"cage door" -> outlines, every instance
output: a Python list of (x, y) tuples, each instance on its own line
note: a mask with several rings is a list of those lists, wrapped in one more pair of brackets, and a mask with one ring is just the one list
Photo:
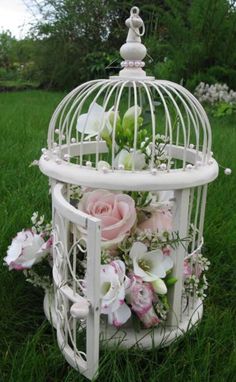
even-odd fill
[[(57, 327), (57, 338), (60, 349), (65, 358), (70, 365), (88, 378), (91, 379), (95, 377), (98, 369), (99, 355), (100, 284), (100, 258), (101, 250), (100, 227), (100, 220), (94, 218), (85, 214), (71, 205), (69, 201), (69, 197), (65, 185), (58, 183), (52, 186), (53, 218), (54, 243), (53, 246), (53, 274), (55, 297), (55, 304)], [(84, 279), (80, 278), (78, 266), (78, 258), (82, 254), (84, 263), (86, 262)], [(81, 230), (85, 235), (82, 237), (77, 235)]]

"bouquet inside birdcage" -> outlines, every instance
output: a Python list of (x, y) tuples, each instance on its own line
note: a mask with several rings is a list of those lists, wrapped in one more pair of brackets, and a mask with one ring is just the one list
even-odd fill
[[(174, 250), (180, 245), (185, 246), (188, 255), (184, 262), (183, 270), (184, 274), (183, 293), (187, 301), (193, 294), (202, 300), (206, 297), (207, 281), (205, 274), (210, 262), (198, 251), (190, 251), (192, 237), (191, 229), (186, 237), (180, 237), (173, 225), (173, 218), (175, 207), (174, 193), (170, 191), (149, 192), (141, 191), (114, 191), (106, 189), (94, 189), (73, 185), (69, 185), (70, 205), (86, 214), (101, 219), (101, 247), (100, 286), (101, 313), (112, 326), (121, 327), (133, 319), (145, 328), (155, 327), (166, 321), (169, 309), (168, 293), (178, 280), (171, 275), (174, 264)], [(27, 281), (42, 288), (47, 292), (52, 289), (52, 266), (53, 262), (52, 249), (55, 244), (54, 226), (45, 222), (44, 216), (35, 211), (31, 218), (32, 226), (18, 233), (9, 247), (5, 261), (11, 270), (23, 271)], [(115, 165), (117, 169), (140, 170), (150, 167), (150, 161), (155, 161), (156, 168), (166, 168), (166, 163), (172, 161), (165, 148), (169, 138), (158, 134), (151, 141), (147, 130), (141, 129), (138, 138), (136, 151), (132, 150), (132, 133), (136, 116), (141, 127), (144, 122), (141, 108), (137, 105), (125, 111), (122, 118), (118, 116), (116, 125)], [(86, 298), (86, 247), (87, 233), (85, 229), (71, 227), (67, 254), (69, 266), (72, 261), (76, 262), (76, 279), (79, 283), (82, 293)], [(95, 103), (89, 114), (90, 121), (84, 114), (78, 118), (77, 127), (78, 132), (85, 134), (89, 140), (95, 139), (98, 133), (97, 126), (101, 126), (101, 119), (104, 115), (102, 107)], [(103, 130), (99, 131), (109, 148), (107, 156), (98, 162), (98, 167), (105, 171), (111, 166), (112, 148), (115, 146), (110, 144), (112, 131), (111, 122), (115, 116), (112, 110), (107, 115)], [(92, 158), (87, 157), (86, 161), (91, 162)], [(119, 129), (124, 133), (119, 135)]]

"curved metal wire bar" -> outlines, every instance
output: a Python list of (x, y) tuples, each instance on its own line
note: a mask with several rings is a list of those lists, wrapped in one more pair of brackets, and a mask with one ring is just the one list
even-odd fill
[(132, 167), (132, 171), (136, 170), (135, 169), (135, 165), (137, 153), (137, 139), (138, 121), (138, 113), (137, 106), (138, 108), (137, 101), (137, 86), (135, 81), (132, 81), (133, 86), (134, 98), (134, 132), (133, 149), (133, 156)]
[[(95, 103), (96, 101), (105, 89), (111, 85), (111, 84), (109, 81), (108, 83), (106, 82), (101, 88), (98, 92), (90, 105), (91, 109)], [(84, 126), (83, 130), (81, 134), (81, 138), (80, 142), (82, 143), (84, 141), (85, 127), (87, 123), (89, 117), (89, 113), (88, 111)], [(83, 163), (83, 144), (81, 144), (80, 149), (80, 164), (82, 167)], [(82, 106), (90, 94), (89, 92), (86, 97), (81, 101), (81, 104)]]
[(176, 90), (172, 88), (168, 85), (166, 85), (166, 87), (171, 89), (174, 93), (181, 101), (184, 107), (188, 120), (188, 128), (187, 141), (186, 148), (189, 147), (190, 126), (190, 119), (191, 119), (195, 131), (196, 139), (196, 145), (195, 143), (196, 149), (196, 158), (198, 157), (199, 145), (199, 130), (191, 110), (188, 105), (183, 98)]
[(112, 133), (112, 160), (111, 167), (113, 171), (114, 169), (115, 154), (116, 142), (115, 142), (116, 126), (118, 117), (118, 113), (119, 109), (120, 101), (123, 91), (124, 87), (130, 82), (128, 79), (127, 81), (121, 82), (121, 86), (118, 94), (117, 101), (117, 102), (114, 107), (114, 117)]
[(211, 129), (209, 121), (205, 111), (202, 106), (199, 102), (188, 90), (177, 84), (169, 81), (164, 81), (168, 83), (169, 83), (174, 87), (181, 93), (187, 97), (190, 98), (193, 103), (196, 107), (198, 111), (198, 114), (202, 121), (204, 121), (202, 124), (203, 131), (205, 131), (203, 146), (203, 155), (205, 151), (205, 154), (209, 155), (211, 151), (212, 139)]
[[(186, 125), (182, 114), (177, 103), (171, 93), (163, 86), (157, 81), (156, 82), (157, 86), (161, 88), (161, 89), (165, 91), (169, 98), (171, 100), (180, 119), (182, 130), (183, 130), (184, 144), (185, 149), (183, 153), (183, 169), (185, 169), (186, 163), (186, 154), (187, 142)], [(172, 133), (172, 123), (171, 125), (171, 133)], [(170, 144), (172, 145), (172, 139)], [(172, 138), (172, 134), (171, 134), (171, 138)]]
[(149, 103), (150, 110), (152, 123), (152, 148), (151, 152), (152, 152), (151, 158), (151, 162), (150, 166), (151, 170), (153, 169), (154, 165), (155, 145), (156, 131), (156, 123), (154, 110), (153, 106), (153, 102), (151, 98), (150, 92), (148, 89), (147, 85), (142, 81), (138, 82), (144, 87)]
[(60, 113), (67, 102), (69, 100), (73, 97), (76, 93), (77, 92), (81, 90), (89, 84), (92, 84), (98, 82), (98, 80), (95, 80), (91, 81), (87, 82), (89, 83), (82, 84), (77, 87), (71, 91), (68, 95), (66, 95), (58, 105), (55, 110), (53, 114), (49, 124), (48, 135), (48, 147), (52, 148), (53, 139), (54, 135), (54, 131), (57, 118)]
[[(106, 121), (105, 116), (105, 112), (107, 108), (107, 106), (114, 91), (116, 91), (114, 103), (113, 107), (114, 109), (114, 105), (117, 105), (118, 99), (118, 93), (119, 95), (118, 89), (121, 82), (119, 81), (115, 83), (115, 84), (112, 88), (107, 95), (107, 97), (104, 101), (104, 111), (102, 116), (101, 127), (99, 128), (99, 132), (97, 137), (96, 146), (96, 169), (98, 168), (99, 154), (99, 143), (101, 135), (101, 133), (100, 133), (103, 129)], [(114, 115), (113, 130), (114, 130), (117, 121), (119, 110), (119, 106), (117, 110), (117, 114), (116, 116), (116, 111), (114, 111)]]
[(167, 124), (169, 128), (168, 136), (169, 138), (169, 143), (170, 149), (169, 148), (168, 162), (167, 169), (169, 172), (171, 165), (171, 158), (172, 154), (171, 150), (173, 142), (172, 137), (172, 126), (171, 119), (168, 107), (163, 95), (158, 86), (156, 83), (152, 82), (149, 81), (148, 84), (152, 86), (156, 91), (159, 95), (161, 99), (165, 111), (166, 121), (167, 119)]

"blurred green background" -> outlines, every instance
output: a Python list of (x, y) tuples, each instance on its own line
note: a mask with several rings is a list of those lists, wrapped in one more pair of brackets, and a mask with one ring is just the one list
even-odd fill
[(33, 87), (65, 89), (69, 90), (82, 82), (95, 78), (103, 77), (119, 70), (120, 61), (119, 48), (125, 41), (127, 30), (124, 24), (125, 19), (129, 16), (131, 6), (136, 5), (141, 8), (141, 16), (145, 22), (146, 32), (143, 40), (147, 47), (149, 55), (146, 59), (146, 70), (160, 79), (165, 78), (182, 83), (192, 91), (201, 81), (211, 84), (218, 82), (225, 83), (232, 89), (236, 89), (236, 2), (224, 0), (163, 0), (155, 1), (93, 0), (89, 1), (83, 0), (26, 0), (27, 6), (32, 11), (32, 26), (27, 36), (22, 40), (16, 40), (9, 31), (1, 31), (0, 36), (0, 85), (2, 89)]

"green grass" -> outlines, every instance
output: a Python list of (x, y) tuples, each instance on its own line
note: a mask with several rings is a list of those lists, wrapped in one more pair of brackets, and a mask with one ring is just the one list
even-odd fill
[[(236, 123), (235, 116), (211, 121), (213, 128), (214, 153), (219, 163), (232, 168), (233, 174), (227, 178), (221, 169), (219, 177), (209, 188), (205, 228), (205, 250), (212, 263), (209, 273), (209, 296), (205, 303), (205, 310), (202, 322), (194, 331), (166, 349), (144, 352), (140, 350), (112, 351), (105, 350), (101, 352), (101, 369), (98, 382), (171, 382), (201, 382), (214, 381), (218, 382), (235, 381), (236, 369), (235, 336), (235, 316), (236, 294), (235, 289), (236, 267)], [(0, 127), (1, 131), (0, 148), (1, 180), (0, 224), (1, 236), (0, 244), (1, 258), (5, 256), (7, 247), (16, 232), (29, 225), (32, 212), (38, 210), (50, 214), (50, 200), (47, 180), (35, 166), (29, 168), (29, 164), (40, 156), (40, 149), (46, 145), (47, 128), (50, 116), (63, 94), (39, 91), (0, 93)], [(0, 382), (69, 382), (85, 381), (85, 378), (69, 367), (58, 350), (54, 331), (45, 319), (42, 307), (43, 293), (27, 284), (20, 272), (9, 271), (0, 263), (1, 286), (0, 291)]]

